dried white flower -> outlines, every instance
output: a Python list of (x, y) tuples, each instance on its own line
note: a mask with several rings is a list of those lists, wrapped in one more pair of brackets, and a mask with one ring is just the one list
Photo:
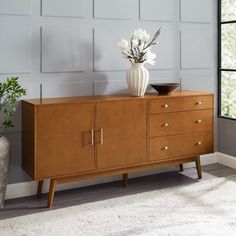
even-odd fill
[(123, 39), (121, 39), (121, 40), (118, 44), (118, 45), (121, 49), (122, 50), (127, 50), (128, 49), (128, 45), (129, 45), (127, 40)]
[(151, 52), (152, 51), (148, 51), (146, 54), (146, 62), (152, 65), (154, 65), (155, 64), (156, 54)]

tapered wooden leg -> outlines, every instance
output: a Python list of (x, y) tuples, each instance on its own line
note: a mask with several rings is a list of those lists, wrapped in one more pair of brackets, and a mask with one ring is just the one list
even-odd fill
[(183, 164), (179, 164), (179, 171), (182, 172), (183, 172)]
[(198, 179), (202, 179), (202, 174), (201, 167), (200, 156), (197, 156), (195, 161), (197, 170), (198, 178)]
[(123, 174), (123, 187), (127, 187), (128, 185), (128, 173), (124, 173), (126, 174)]
[(54, 199), (54, 196), (56, 188), (57, 183), (55, 179), (51, 179), (50, 184), (49, 194), (48, 198), (48, 202), (47, 206), (48, 208), (52, 208)]
[(44, 181), (43, 180), (39, 180), (41, 181), (38, 181), (37, 196), (38, 197), (40, 197), (38, 198), (42, 197), (42, 190)]

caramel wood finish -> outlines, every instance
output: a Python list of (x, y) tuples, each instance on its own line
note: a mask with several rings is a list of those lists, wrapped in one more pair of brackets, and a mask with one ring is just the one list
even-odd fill
[(164, 167), (172, 165), (177, 165), (180, 163), (196, 162), (196, 156), (186, 156), (181, 158), (175, 159), (175, 158), (167, 160), (163, 160), (154, 162), (148, 162), (144, 164), (129, 166), (129, 167), (113, 169), (109, 170), (98, 171), (86, 173), (77, 174), (70, 176), (60, 177), (56, 178), (57, 182), (57, 184), (63, 184), (67, 183), (74, 182), (91, 179), (94, 179), (102, 177), (118, 175), (123, 175), (123, 173), (130, 173), (147, 170), (152, 169), (154, 169), (158, 167)]
[(180, 173), (181, 171), (182, 173), (184, 169), (183, 168), (183, 164), (179, 164)]
[(191, 132), (195, 132), (207, 130), (211, 130), (213, 125), (212, 112), (214, 111), (210, 110), (202, 110), (198, 111), (193, 111), (177, 112), (165, 114), (150, 114), (149, 117), (149, 126), (148, 131), (149, 137), (153, 137), (169, 135), (187, 133)]
[(197, 170), (198, 178), (198, 179), (202, 179), (202, 175), (201, 166), (200, 158), (201, 157), (197, 156), (195, 161)]
[(152, 100), (150, 100), (150, 104), (149, 111), (151, 113), (160, 113), (175, 112), (180, 111), (195, 110), (208, 109), (212, 109), (213, 107), (213, 96), (192, 96), (192, 97), (185, 98), (187, 97), (168, 98)]
[[(96, 146), (97, 168), (102, 169), (127, 166), (146, 162), (146, 102), (141, 100), (139, 101), (125, 101), (100, 103), (96, 104), (95, 117), (96, 141)], [(101, 132), (102, 128), (103, 135)]]
[(38, 197), (40, 198), (42, 195), (42, 190), (44, 181), (43, 180), (39, 180), (41, 181), (38, 181), (37, 196)]
[(91, 131), (94, 126), (94, 104), (61, 104), (59, 105), (43, 106), (37, 107), (36, 112), (37, 119), (36, 126), (36, 145), (37, 149), (36, 160), (36, 175), (38, 179), (46, 179), (54, 176), (69, 175), (74, 173), (83, 172), (95, 169), (94, 149), (91, 142)]
[(36, 133), (35, 126), (35, 119), (36, 121), (35, 112), (35, 106), (26, 102), (27, 101), (23, 101), (22, 104), (22, 166), (25, 171), (33, 178), (36, 179), (36, 155), (35, 144), (35, 131)]
[(57, 184), (57, 180), (55, 179), (51, 179), (50, 184), (49, 195), (47, 207), (50, 208), (52, 208), (54, 199), (55, 192)]
[(126, 173), (124, 174), (123, 175), (123, 187), (127, 187), (128, 185), (128, 174)]
[[(190, 162), (196, 162), (198, 177), (201, 178), (200, 155), (213, 152), (213, 94), (188, 91), (178, 91), (166, 96), (157, 96), (152, 93), (141, 98), (124, 95), (44, 99), (34, 99), (23, 101), (22, 106), (22, 157), (23, 167), (35, 180), (39, 180), (38, 187), (38, 195), (42, 194), (43, 180), (51, 179), (48, 203), (48, 207), (52, 208), (55, 191), (58, 184), (115, 175), (123, 175), (123, 187), (128, 185), (128, 173), (146, 170), (158, 167), (172, 165), (178, 165), (183, 172), (183, 163)], [(169, 124), (162, 128), (163, 123)]]
[(149, 142), (149, 149), (150, 153), (149, 157), (150, 161), (154, 161), (158, 160), (167, 159), (175, 157), (177, 158), (178, 157), (190, 155), (204, 154), (213, 152), (213, 148), (212, 131), (205, 131), (203, 132), (199, 132), (197, 133), (180, 135), (166, 136), (155, 138), (151, 138)]

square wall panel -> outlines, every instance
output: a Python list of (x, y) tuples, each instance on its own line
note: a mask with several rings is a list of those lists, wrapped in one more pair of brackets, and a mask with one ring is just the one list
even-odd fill
[(211, 75), (207, 76), (196, 76), (193, 72), (191, 76), (182, 76), (182, 89), (185, 90), (193, 90), (207, 92), (205, 91), (211, 92), (215, 92), (216, 81), (214, 76)]
[(43, 98), (58, 97), (64, 97), (83, 96), (89, 96), (93, 95), (93, 85), (94, 84), (80, 81), (79, 82), (75, 82), (71, 81), (73, 82), (46, 82), (42, 84), (43, 88), (43, 92), (42, 94)]
[(95, 95), (100, 95), (117, 94), (125, 94), (129, 93), (128, 88), (128, 86), (125, 78), (122, 80), (118, 80), (100, 81), (95, 81), (94, 86)]
[(31, 11), (31, 0), (0, 0), (0, 14), (9, 15), (30, 15)]
[(174, 0), (140, 0), (140, 19), (143, 20), (163, 21), (174, 21), (176, 14), (178, 10), (178, 1)]
[(0, 30), (1, 34), (0, 41), (0, 73), (30, 73), (30, 25), (28, 21), (25, 17), (13, 17), (13, 16), (9, 18), (7, 17), (1, 17), (0, 24)]
[[(126, 59), (123, 58), (120, 49), (117, 45), (121, 38), (129, 39), (132, 33), (135, 28), (129, 28), (125, 29), (121, 27), (117, 30), (114, 31), (113, 28), (107, 27), (102, 28), (96, 28), (94, 32), (94, 61), (94, 71), (108, 71), (127, 70), (130, 66), (130, 62)], [(146, 65), (147, 69), (173, 69), (175, 65), (175, 51), (176, 45), (175, 34), (173, 30), (162, 30), (161, 35), (159, 40), (160, 44), (152, 48), (152, 52), (157, 54), (156, 64), (154, 66)], [(146, 27), (147, 32), (154, 33), (156, 29), (152, 27)], [(109, 37), (104, 37), (104, 35), (109, 35)]]
[(205, 22), (207, 23), (211, 21), (211, 14), (212, 10), (214, 7), (213, 1), (217, 1), (215, 0), (181, 0), (181, 21), (184, 22)]
[(132, 17), (132, 1), (134, 0), (94, 0), (94, 18), (98, 18), (107, 19), (105, 18), (112, 19), (131, 19)]
[[(57, 27), (46, 27), (42, 28), (42, 63), (42, 72), (76, 72), (83, 71), (88, 63), (87, 58), (88, 48), (93, 46), (88, 44), (90, 40), (86, 37), (89, 30), (83, 28), (65, 24), (59, 28), (58, 24)], [(60, 29), (63, 28), (63, 31)], [(91, 35), (92, 38), (92, 32)]]
[(202, 29), (197, 28), (199, 29), (186, 29), (181, 32), (181, 68), (185, 69), (204, 68), (210, 68), (211, 66), (212, 50), (212, 46), (213, 42), (211, 42), (209, 30), (209, 29), (206, 28)]
[[(152, 52), (156, 53), (157, 57), (155, 61), (156, 61), (155, 65), (154, 66), (148, 65), (147, 68), (150, 69), (174, 69), (175, 67), (177, 43), (176, 38), (177, 37), (174, 30), (168, 29), (162, 29), (159, 38), (159, 43), (158, 45), (153, 47)], [(151, 31), (149, 32), (153, 32), (155, 31)]]
[(42, 0), (42, 15), (45, 16), (72, 17), (81, 17), (81, 19), (84, 15), (84, 7), (83, 9), (84, 0)]
[[(98, 28), (94, 29), (94, 71), (107, 71), (126, 70), (128, 69), (130, 64), (128, 60), (124, 59), (123, 58), (121, 54), (120, 48), (117, 45), (119, 41), (123, 38), (129, 39), (130, 35), (131, 29), (124, 30), (126, 29), (122, 28), (122, 27), (118, 30), (114, 30), (114, 28), (112, 27), (106, 27), (102, 28)], [(104, 35), (109, 35), (109, 37), (104, 37)]]

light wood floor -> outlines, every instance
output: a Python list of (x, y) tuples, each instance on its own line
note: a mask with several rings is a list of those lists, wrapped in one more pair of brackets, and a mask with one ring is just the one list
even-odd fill
[[(129, 180), (129, 184), (127, 188), (123, 188), (121, 181), (93, 186), (58, 192), (55, 195), (54, 207), (52, 210), (96, 201), (110, 198), (114, 198), (153, 190), (166, 188), (174, 186), (180, 186), (199, 181), (197, 177), (196, 170), (195, 168), (190, 168), (181, 173), (177, 172), (172, 172), (159, 174), (131, 179)], [(41, 198), (39, 199), (35, 196), (15, 199), (6, 201), (4, 208), (0, 210), (0, 220), (2, 219), (41, 212), (49, 210), (45, 208), (47, 201), (47, 193)], [(202, 167), (203, 175), (203, 179), (201, 181), (205, 181), (211, 179), (228, 176), (236, 174), (236, 170), (217, 164)]]

